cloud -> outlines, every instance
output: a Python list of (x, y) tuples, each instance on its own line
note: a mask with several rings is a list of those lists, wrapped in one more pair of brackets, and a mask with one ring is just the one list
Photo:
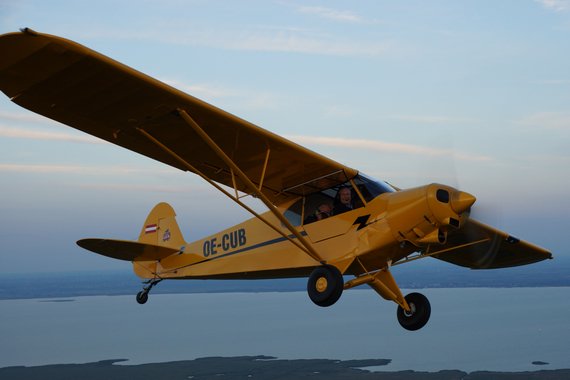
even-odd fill
[(532, 82), (530, 82), (534, 84), (545, 85), (570, 85), (570, 80), (566, 79), (550, 79), (548, 80), (541, 80)]
[(332, 105), (327, 107), (323, 110), (323, 114), (327, 117), (332, 118), (348, 118), (355, 117), (353, 116), (359, 112), (357, 110), (349, 106), (345, 105)]
[(84, 189), (105, 190), (121, 191), (136, 192), (140, 193), (147, 192), (172, 193), (179, 193), (196, 195), (197, 192), (207, 192), (211, 191), (210, 188), (205, 185), (201, 186), (200, 185), (194, 186), (160, 186), (154, 185), (134, 184), (98, 183), (96, 184), (80, 184), (79, 187)]
[(189, 94), (196, 97), (201, 98), (218, 98), (229, 97), (238, 95), (237, 91), (222, 87), (214, 85), (206, 84), (189, 84), (182, 81), (170, 79), (159, 79), (163, 82), (173, 87)]
[(9, 172), (42, 173), (80, 173), (84, 168), (80, 166), (62, 165), (38, 165), (16, 164), (0, 164), (0, 172)]
[(14, 122), (12, 121), (21, 122), (44, 123), (56, 123), (50, 119), (40, 115), (29, 112), (25, 113), (13, 112), (0, 112), (0, 120)]
[(231, 99), (231, 102), (239, 108), (258, 109), (274, 109), (280, 102), (276, 100), (276, 95), (271, 93), (256, 91), (252, 91), (233, 89), (207, 84), (188, 84), (183, 81), (167, 79), (162, 79), (163, 82), (184, 92), (205, 101), (213, 103), (222, 99)]
[(334, 36), (325, 36), (303, 31), (296, 31), (288, 29), (284, 29), (277, 31), (268, 30), (263, 32), (255, 31), (246, 32), (236, 38), (231, 36), (218, 46), (234, 50), (298, 53), (343, 56), (381, 56), (385, 54), (389, 48), (389, 44), (384, 42), (374, 42), (354, 41)]
[(490, 161), (493, 159), (487, 156), (458, 153), (450, 149), (440, 149), (416, 145), (386, 142), (375, 140), (328, 137), (290, 135), (286, 137), (300, 144), (310, 144), (361, 150), (365, 149), (383, 152), (420, 155), (427, 156), (451, 156), (459, 160), (472, 161)]
[(425, 115), (421, 116), (403, 115), (393, 115), (389, 117), (392, 119), (424, 124), (455, 124), (472, 123), (477, 120), (466, 118), (459, 118), (444, 116), (439, 116), (431, 115), (433, 116)]
[(543, 5), (545, 8), (553, 10), (558, 12), (570, 10), (570, 0), (534, 0), (537, 2)]
[(533, 127), (550, 129), (551, 130), (559, 130), (570, 131), (570, 113), (566, 112), (540, 112), (525, 117), (517, 122), (517, 124)]
[(10, 172), (46, 174), (62, 173), (71, 174), (79, 174), (83, 175), (87, 174), (96, 175), (94, 174), (105, 175), (111, 174), (114, 175), (120, 175), (142, 173), (148, 174), (150, 170), (123, 166), (94, 166), (72, 165), (37, 164), (24, 164), (0, 163), (0, 172)]
[(358, 23), (364, 23), (365, 21), (362, 17), (353, 12), (349, 11), (343, 11), (325, 7), (313, 6), (301, 6), (296, 9), (300, 12), (307, 14), (315, 15), (321, 18), (339, 22)]
[(316, 55), (351, 56), (384, 56), (392, 46), (390, 42), (384, 41), (372, 41), (352, 40), (344, 36), (331, 35), (308, 29), (286, 27), (264, 26), (245, 26), (237, 28), (219, 29), (207, 29), (199, 30), (198, 27), (190, 28), (186, 25), (178, 27), (172, 26), (171, 29), (176, 29), (177, 33), (165, 34), (163, 28), (149, 28), (143, 31), (135, 31), (118, 28), (110, 28), (103, 30), (92, 30), (74, 38), (102, 38), (131, 40), (148, 42), (152, 41), (164, 44), (187, 46), (195, 46), (228, 50), (266, 52), (298, 53)]
[(76, 135), (68, 133), (53, 132), (34, 130), (27, 130), (20, 128), (15, 128), (0, 126), (0, 137), (10, 138), (29, 139), (37, 140), (60, 141), (74, 142), (96, 144), (102, 144), (106, 142), (93, 136), (85, 135)]

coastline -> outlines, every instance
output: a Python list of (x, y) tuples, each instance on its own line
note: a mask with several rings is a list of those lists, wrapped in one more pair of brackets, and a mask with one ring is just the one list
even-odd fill
[(292, 379), (309, 376), (313, 379), (374, 379), (407, 380), (431, 379), (446, 380), (529, 379), (570, 379), (570, 369), (550, 370), (540, 370), (529, 372), (493, 372), (483, 371), (467, 372), (456, 370), (445, 370), (434, 372), (402, 371), (368, 371), (367, 367), (380, 367), (390, 363), (389, 359), (341, 360), (323, 359), (308, 359), (286, 360), (273, 357), (260, 355), (261, 356), (210, 357), (181, 361), (132, 365), (124, 364), (118, 365), (125, 359), (114, 359), (82, 364), (63, 364), (27, 367), (20, 366), (0, 368), (0, 378), (7, 380), (40, 379), (47, 378), (54, 380), (74, 378), (81, 378), (85, 380), (98, 379), (132, 379), (147, 380), (159, 378), (164, 379), (246, 379), (250, 378), (259, 379)]

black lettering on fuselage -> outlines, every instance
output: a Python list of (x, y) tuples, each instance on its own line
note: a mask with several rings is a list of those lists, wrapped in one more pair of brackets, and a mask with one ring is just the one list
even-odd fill
[(220, 243), (218, 243), (218, 237), (215, 237), (208, 240), (204, 241), (203, 246), (203, 253), (204, 257), (208, 257), (211, 255), (215, 255), (221, 253), (225, 253), (229, 251), (233, 250), (246, 244), (247, 241), (245, 229), (241, 228), (224, 234), (219, 238)]

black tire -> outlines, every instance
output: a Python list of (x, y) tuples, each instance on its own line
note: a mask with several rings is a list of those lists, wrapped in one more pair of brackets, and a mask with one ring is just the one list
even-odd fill
[(420, 329), (427, 324), (431, 314), (431, 307), (428, 299), (423, 294), (417, 293), (411, 293), (404, 297), (412, 310), (412, 313), (406, 313), (402, 307), (398, 305), (397, 315), (398, 321), (403, 328), (411, 331), (415, 331)]
[(140, 291), (136, 296), (136, 301), (140, 304), (145, 304), (148, 300), (148, 292), (144, 291)]
[(310, 299), (317, 305), (323, 307), (327, 307), (332, 305), (337, 302), (341, 295), (344, 287), (344, 281), (341, 273), (336, 267), (329, 265), (324, 265), (314, 269), (309, 278), (307, 285), (307, 291)]

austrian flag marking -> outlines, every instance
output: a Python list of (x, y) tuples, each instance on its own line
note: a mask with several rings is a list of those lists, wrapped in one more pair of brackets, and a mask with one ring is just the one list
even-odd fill
[(154, 233), (158, 230), (157, 224), (150, 224), (152, 225), (147, 225), (145, 228), (145, 234)]

